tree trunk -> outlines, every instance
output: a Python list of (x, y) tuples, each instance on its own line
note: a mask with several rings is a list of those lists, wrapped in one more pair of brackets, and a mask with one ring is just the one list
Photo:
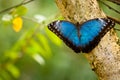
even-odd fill
[[(89, 53), (85, 54), (85, 55), (89, 61), (94, 71), (95, 71), (99, 78), (99, 80), (120, 80), (120, 46), (117, 44), (118, 40), (118, 39), (115, 32), (113, 31), (115, 30), (112, 30), (108, 32), (101, 40), (97, 47), (94, 49)], [(56, 0), (57, 5), (59, 8), (62, 14), (65, 18), (65, 19), (74, 23), (78, 23), (77, 22), (81, 23), (86, 21), (87, 20), (97, 18), (106, 17), (104, 13), (100, 9), (98, 4), (96, 0)]]

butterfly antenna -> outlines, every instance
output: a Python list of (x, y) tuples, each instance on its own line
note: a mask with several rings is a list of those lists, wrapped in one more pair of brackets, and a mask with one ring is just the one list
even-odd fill
[(120, 14), (120, 11), (117, 10), (113, 8), (107, 4), (100, 0), (99, 1), (110, 9), (114, 11), (119, 14)]
[(106, 0), (113, 3), (114, 3), (118, 5), (120, 5), (120, 0)]

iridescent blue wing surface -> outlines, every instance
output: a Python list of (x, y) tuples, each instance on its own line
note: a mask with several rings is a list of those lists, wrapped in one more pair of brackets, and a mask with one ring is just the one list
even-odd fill
[(81, 51), (87, 53), (91, 51), (99, 42), (102, 37), (113, 27), (114, 27), (114, 21), (113, 23), (110, 19), (100, 18), (95, 18), (97, 19), (93, 19), (89, 20), (86, 22), (78, 26), (77, 26), (74, 24), (68, 21), (61, 20), (55, 21), (49, 24), (48, 27), (52, 32), (53, 32), (59, 37), (71, 48), (77, 53), (79, 53)]
[(90, 52), (94, 47), (95, 49), (95, 46), (97, 46), (102, 37), (112, 28), (113, 28), (115, 24), (112, 20), (104, 18), (95, 18), (97, 19), (93, 19), (89, 20), (81, 25), (79, 31), (81, 35), (80, 38), (79, 43), (80, 41), (80, 47), (82, 48), (82, 52), (86, 52), (86, 53)]
[(72, 22), (61, 20), (57, 20), (59, 21), (55, 21), (51, 23), (48, 25), (48, 29), (55, 33), (58, 37), (60, 37), (66, 44), (68, 46), (74, 50), (76, 51), (74, 52), (80, 52), (81, 50), (79, 48), (79, 42), (80, 44), (78, 34), (78, 30), (75, 24), (71, 23)]

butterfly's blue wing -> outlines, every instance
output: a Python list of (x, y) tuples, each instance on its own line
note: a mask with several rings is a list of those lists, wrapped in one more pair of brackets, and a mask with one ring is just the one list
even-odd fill
[(60, 21), (62, 22), (58, 25), (60, 26), (57, 26), (58, 30), (60, 30), (60, 34), (66, 38), (76, 46), (78, 47), (79, 45), (79, 40), (78, 33), (79, 35), (78, 30), (76, 26), (76, 25), (73, 24), (73, 23), (66, 21)]
[(112, 28), (114, 27), (115, 23), (109, 19), (102, 18), (99, 18), (95, 19), (89, 20), (81, 25), (79, 30), (81, 35), (80, 38), (80, 47), (82, 47), (82, 51), (84, 52), (88, 52), (92, 50), (99, 42), (104, 35)]
[(48, 27), (52, 32), (53, 32), (59, 37), (70, 47), (74, 50), (78, 51), (79, 53), (80, 51), (81, 50), (77, 47), (79, 47), (79, 42), (80, 44), (78, 34), (78, 30), (76, 26), (77, 25), (75, 25), (72, 23), (68, 21), (60, 20), (62, 21), (57, 20), (59, 21), (55, 21), (49, 24)]
[(76, 52), (77, 52), (77, 53), (81, 51), (84, 52), (90, 52), (99, 42), (102, 37), (114, 26), (114, 22), (113, 22), (109, 19), (101, 18), (97, 18), (95, 19), (89, 20), (86, 22), (78, 26), (77, 26), (74, 24), (68, 21), (62, 21), (64, 20), (59, 21), (55, 21), (49, 24), (48, 27), (48, 28), (58, 36), (71, 48)]
[(89, 44), (90, 41), (94, 41), (93, 40), (98, 34), (99, 36), (99, 34), (106, 25), (104, 24), (107, 24), (106, 21), (105, 21), (102, 19), (92, 19), (94, 20), (90, 20), (84, 23), (80, 26), (80, 35), (81, 33), (80, 40), (80, 46), (84, 47)]

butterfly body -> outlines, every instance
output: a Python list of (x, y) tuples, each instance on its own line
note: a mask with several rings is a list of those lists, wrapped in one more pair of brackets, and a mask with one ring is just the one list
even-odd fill
[(71, 48), (77, 53), (81, 52), (81, 51), (86, 53), (90, 52), (93, 48), (95, 48), (101, 39), (110, 29), (114, 27), (115, 24), (110, 19), (100, 18), (95, 18), (97, 19), (93, 19), (89, 20), (86, 22), (82, 24), (78, 25), (76, 25), (68, 21), (62, 20), (55, 21), (49, 24), (48, 27), (48, 28), (64, 41), (66, 44), (67, 45)]

